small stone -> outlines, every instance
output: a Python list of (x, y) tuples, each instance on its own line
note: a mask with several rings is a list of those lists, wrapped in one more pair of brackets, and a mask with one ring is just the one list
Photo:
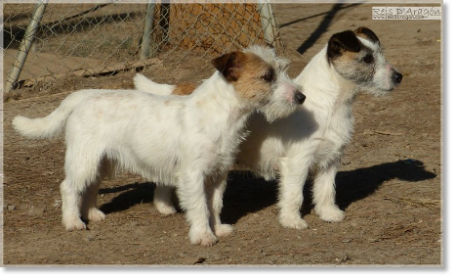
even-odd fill
[(363, 131), (363, 135), (371, 135), (375, 134), (372, 130), (368, 129), (366, 129)]
[(16, 209), (16, 206), (14, 205), (8, 205), (7, 208), (9, 211), (12, 211)]
[(96, 236), (94, 235), (89, 235), (86, 237), (86, 241), (94, 241), (96, 238)]
[(336, 261), (339, 263), (343, 263), (348, 261), (349, 259), (350, 261), (350, 256), (349, 258), (348, 254), (343, 254), (340, 258), (336, 258)]

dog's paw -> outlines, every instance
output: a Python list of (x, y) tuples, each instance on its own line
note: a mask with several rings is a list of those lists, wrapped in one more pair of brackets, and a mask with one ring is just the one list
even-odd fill
[(177, 212), (176, 208), (172, 205), (167, 204), (163, 202), (156, 202), (155, 200), (154, 204), (156, 208), (159, 212), (160, 213), (164, 215), (171, 215), (176, 213)]
[(336, 206), (332, 206), (318, 207), (316, 206), (314, 209), (315, 213), (324, 221), (329, 222), (339, 222), (343, 220), (345, 216), (345, 212), (341, 210)]
[(91, 208), (88, 213), (88, 220), (91, 221), (95, 222), (104, 220), (106, 216), (105, 215), (103, 212), (96, 208)]
[(226, 224), (222, 224), (215, 226), (214, 231), (215, 229), (215, 235), (219, 237), (222, 237), (230, 235), (233, 231), (233, 229), (232, 225)]
[(299, 217), (289, 217), (281, 216), (279, 220), (280, 224), (284, 227), (287, 228), (300, 230), (307, 229), (308, 227), (308, 225), (306, 221)]
[(210, 247), (214, 245), (217, 241), (217, 239), (215, 235), (210, 231), (209, 232), (195, 233), (190, 231), (189, 235), (190, 243), (194, 245), (200, 245)]
[(77, 219), (77, 220), (70, 221), (66, 221), (63, 223), (65, 227), (66, 231), (83, 230), (87, 229), (86, 225), (81, 219)]

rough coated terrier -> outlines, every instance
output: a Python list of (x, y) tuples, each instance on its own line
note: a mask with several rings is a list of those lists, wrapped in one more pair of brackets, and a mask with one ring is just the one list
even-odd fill
[(81, 220), (100, 221), (106, 216), (96, 208), (97, 192), (102, 179), (122, 169), (138, 174), (160, 186), (169, 185), (176, 186), (179, 199), (190, 226), (189, 237), (191, 243), (212, 246), (217, 240), (216, 236), (222, 236), (231, 232), (231, 226), (221, 224), (219, 217), (227, 172), (233, 165), (239, 144), (247, 134), (244, 127), (249, 116), (255, 111), (260, 111), (270, 121), (287, 116), (304, 102), (305, 97), (293, 84), (283, 70), (250, 52), (232, 52), (211, 61), (217, 71), (194, 90), (190, 96), (185, 97), (169, 96), (163, 97), (133, 90), (83, 90), (72, 93), (47, 117), (34, 119), (18, 116), (13, 120), (14, 128), (26, 138), (48, 138), (59, 133), (65, 126), (67, 148), (65, 162), (65, 179), (61, 184), (62, 206), (62, 221), (67, 230), (86, 229), (86, 224)]
[[(375, 33), (367, 28), (361, 27), (353, 31), (350, 30), (334, 34), (326, 45), (310, 62), (294, 81), (303, 87), (308, 98), (304, 105), (288, 117), (268, 124), (262, 113), (256, 113), (247, 122), (251, 133), (241, 145), (237, 158), (236, 168), (251, 170), (267, 179), (275, 179), (279, 173), (279, 220), (282, 226), (297, 229), (307, 228), (307, 224), (301, 217), (300, 211), (303, 201), (303, 187), (310, 171), (314, 175), (313, 200), (315, 212), (323, 221), (338, 222), (344, 218), (344, 212), (335, 204), (335, 178), (345, 146), (349, 143), (354, 126), (352, 107), (355, 95), (361, 90), (376, 95), (383, 95), (393, 90), (402, 81), (402, 75), (387, 62), (383, 54), (380, 42)], [(173, 85), (158, 84), (142, 76), (136, 76), (134, 81), (137, 89), (164, 95), (175, 93), (177, 87)], [(159, 189), (158, 195), (162, 197), (160, 205), (165, 204), (168, 212), (172, 210), (168, 199), (169, 193)], [(167, 201), (162, 200), (167, 196)]]

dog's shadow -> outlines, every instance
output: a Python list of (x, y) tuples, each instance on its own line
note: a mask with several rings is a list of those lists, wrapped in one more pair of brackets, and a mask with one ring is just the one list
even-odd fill
[[(401, 160), (399, 161), (381, 164), (370, 167), (347, 171), (338, 172), (336, 179), (336, 201), (340, 208), (344, 210), (352, 203), (362, 199), (374, 193), (385, 181), (397, 178), (397, 179), (410, 182), (416, 182), (435, 178), (437, 175), (424, 169), (424, 165), (421, 161), (415, 160)], [(261, 178), (254, 177), (254, 175), (248, 172), (240, 172), (234, 171), (230, 173), (227, 188), (224, 197), (224, 206), (222, 214), (222, 219), (224, 223), (234, 224), (240, 219), (250, 213), (254, 213), (272, 205), (277, 202), (277, 185), (276, 181), (266, 181)], [(137, 183), (111, 188), (104, 188), (99, 190), (99, 194), (109, 194), (122, 192), (108, 203), (104, 204), (99, 208), (106, 214), (126, 210), (137, 204), (144, 203), (152, 203), (155, 185), (152, 183)], [(304, 202), (302, 210), (303, 215), (310, 213), (312, 206), (311, 190), (312, 184), (309, 180), (304, 189)]]
[[(416, 182), (435, 178), (437, 174), (427, 171), (424, 167), (424, 163), (418, 160), (408, 159), (394, 162), (385, 163), (365, 168), (361, 168), (350, 171), (342, 171), (337, 173), (336, 180), (336, 202), (341, 210), (345, 210), (348, 206), (354, 202), (365, 198), (371, 195), (386, 181), (394, 179), (410, 182)], [(309, 213), (313, 207), (312, 203), (311, 192), (312, 183), (304, 188), (305, 201), (302, 210), (303, 215)]]

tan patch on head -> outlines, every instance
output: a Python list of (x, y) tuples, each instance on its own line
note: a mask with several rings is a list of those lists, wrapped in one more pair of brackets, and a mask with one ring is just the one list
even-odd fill
[(358, 27), (354, 32), (357, 36), (368, 40), (374, 43), (380, 43), (378, 38), (376, 34), (371, 30), (369, 28), (363, 27)]
[(333, 60), (337, 60), (339, 62), (345, 63), (349, 63), (355, 59), (358, 54), (358, 53), (353, 52), (349, 51), (344, 51), (341, 55), (333, 59)]
[(369, 38), (366, 34), (362, 33), (357, 33), (357, 36), (360, 37), (361, 37), (365, 39), (369, 40)]
[[(237, 92), (240, 96), (244, 98), (253, 100), (258, 102), (266, 97), (270, 93), (272, 85), (272, 81), (276, 78), (274, 70), (271, 66), (255, 54), (251, 53), (244, 53), (241, 58), (241, 67), (237, 70), (238, 80), (232, 82)], [(267, 75), (271, 75), (272, 80), (266, 80), (263, 78)]]
[(187, 83), (180, 83), (182, 84), (177, 84), (175, 88), (172, 92), (173, 95), (189, 95), (196, 89), (196, 85), (195, 84)]

